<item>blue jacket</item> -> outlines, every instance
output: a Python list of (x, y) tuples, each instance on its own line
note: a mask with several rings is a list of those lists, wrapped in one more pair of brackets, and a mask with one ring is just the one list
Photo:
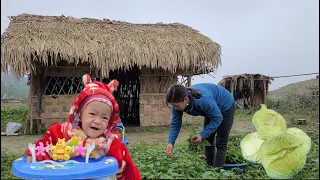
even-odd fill
[[(203, 116), (209, 119), (209, 123), (203, 130), (200, 134), (204, 140), (207, 138), (213, 133), (214, 133), (221, 123), (223, 119), (222, 112), (229, 110), (234, 103), (234, 99), (231, 93), (227, 90), (224, 87), (209, 83), (198, 83), (189, 87), (196, 90), (203, 95), (198, 99), (191, 95), (191, 92), (189, 95), (190, 102), (189, 107), (186, 111), (187, 114), (195, 116)], [(170, 126), (169, 136), (168, 139), (168, 143), (174, 145), (180, 131), (182, 123), (182, 119), (183, 111), (175, 110), (172, 106), (172, 118)]]

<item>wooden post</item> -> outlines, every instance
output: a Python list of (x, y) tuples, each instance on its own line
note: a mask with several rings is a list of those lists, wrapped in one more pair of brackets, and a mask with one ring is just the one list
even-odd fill
[(30, 72), (30, 83), (28, 102), (28, 114), (26, 122), (26, 125), (24, 130), (24, 134), (27, 135), (31, 134), (30, 130), (31, 128), (32, 112), (33, 112), (32, 109), (32, 103), (33, 105), (32, 98), (31, 98), (34, 94), (34, 87), (35, 79), (34, 81), (35, 76), (33, 72)]
[(191, 76), (187, 76), (188, 80), (187, 85), (189, 88), (191, 85)]
[(100, 82), (103, 82), (103, 78), (101, 70), (99, 70), (98, 73), (98, 77)]
[(250, 95), (251, 100), (250, 98), (251, 103), (251, 107), (254, 107), (254, 79), (252, 78), (250, 79), (251, 89), (251, 95), (250, 93), (251, 97)]
[(231, 79), (230, 84), (230, 92), (232, 95), (233, 97), (234, 95), (234, 88), (235, 84), (234, 83), (234, 79)]
[(263, 88), (264, 86), (263, 90), (264, 88), (263, 99), (263, 103), (266, 104), (267, 102), (267, 91), (266, 84), (267, 86), (266, 80), (263, 80)]
[[(36, 124), (37, 128), (37, 133), (40, 134), (41, 128), (40, 130), (41, 126), (41, 115), (42, 107), (41, 109), (42, 105), (42, 97), (43, 93), (42, 91), (43, 87), (42, 89), (43, 81), (43, 68), (41, 67), (36, 68), (39, 69), (37, 73), (38, 73), (37, 76), (37, 93), (38, 97), (37, 112)], [(40, 118), (40, 122), (39, 124), (39, 120)], [(32, 118), (32, 120), (31, 123), (33, 120)], [(32, 134), (32, 131), (31, 132)]]

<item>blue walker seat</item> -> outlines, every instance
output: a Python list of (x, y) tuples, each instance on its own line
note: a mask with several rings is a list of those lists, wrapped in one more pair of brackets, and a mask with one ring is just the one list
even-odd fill
[(12, 174), (18, 177), (26, 179), (47, 179), (53, 180), (82, 179), (108, 179), (108, 177), (115, 176), (118, 171), (118, 163), (116, 159), (112, 157), (106, 156), (102, 157), (98, 159), (89, 159), (89, 163), (84, 163), (85, 159), (80, 157), (76, 157), (72, 158), (68, 161), (60, 162), (50, 160), (50, 163), (45, 161), (32, 163), (33, 162), (26, 162), (26, 156), (21, 157), (13, 162), (12, 167)]

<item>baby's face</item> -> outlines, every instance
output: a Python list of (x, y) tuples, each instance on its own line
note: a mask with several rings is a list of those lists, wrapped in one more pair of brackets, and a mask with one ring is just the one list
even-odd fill
[(81, 111), (80, 116), (82, 124), (82, 129), (87, 136), (91, 138), (96, 138), (101, 136), (106, 130), (108, 125), (109, 119), (110, 121), (112, 111), (110, 106), (102, 102), (95, 101), (90, 103)]

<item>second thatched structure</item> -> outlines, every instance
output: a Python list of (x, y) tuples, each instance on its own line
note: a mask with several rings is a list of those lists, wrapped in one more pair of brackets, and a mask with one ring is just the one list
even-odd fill
[(259, 106), (261, 104), (266, 103), (269, 86), (269, 85), (273, 79), (270, 77), (265, 75), (259, 74), (241, 74), (239, 75), (226, 76), (217, 84), (224, 87), (231, 92), (232, 96), (233, 95), (236, 102), (242, 101), (243, 103), (244, 104), (240, 106), (243, 106), (244, 108), (255, 107)]

